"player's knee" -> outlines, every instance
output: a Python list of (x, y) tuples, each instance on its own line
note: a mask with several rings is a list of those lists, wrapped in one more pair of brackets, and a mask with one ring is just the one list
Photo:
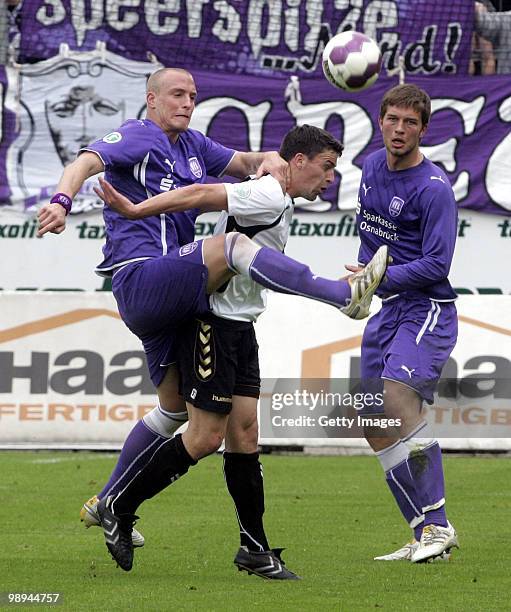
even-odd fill
[(415, 422), (420, 412), (422, 401), (416, 391), (396, 381), (386, 381), (384, 389), (384, 410), (387, 417), (393, 419), (399, 419), (403, 425)]
[(257, 449), (258, 437), (258, 432), (259, 434), (257, 417), (255, 416), (254, 418), (243, 422), (236, 430), (236, 437), (239, 445), (246, 449), (252, 450)]
[(226, 435), (226, 449), (231, 452), (244, 453), (252, 453), (257, 451), (258, 445), (258, 437), (259, 433), (257, 416), (256, 414), (233, 424), (230, 422)]
[(223, 432), (215, 431), (208, 431), (206, 432), (202, 432), (193, 437), (193, 445), (195, 450), (195, 454), (201, 457), (204, 457), (214, 453), (220, 448), (223, 440)]
[(258, 426), (257, 415), (254, 415), (253, 418), (249, 419), (245, 422), (244, 422), (242, 427), (241, 436), (246, 446), (257, 447), (258, 438), (259, 430)]
[(247, 236), (238, 232), (230, 232), (225, 235), (224, 250), (225, 257), (228, 267), (235, 272), (239, 273), (248, 274), (252, 262), (255, 256), (261, 247), (254, 242)]
[(375, 426), (364, 426), (363, 432), (366, 440), (374, 452), (378, 452), (383, 450), (393, 444), (398, 439), (386, 435), (386, 432), (380, 428)]
[(217, 432), (210, 432), (208, 436), (203, 439), (203, 446), (205, 453), (205, 455), (209, 455), (215, 453), (220, 447), (223, 441), (223, 433)]

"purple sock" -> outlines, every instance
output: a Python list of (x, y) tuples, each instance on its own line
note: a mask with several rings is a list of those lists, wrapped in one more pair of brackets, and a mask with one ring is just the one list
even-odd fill
[(325, 279), (314, 275), (308, 266), (300, 263), (273, 249), (263, 246), (257, 253), (250, 267), (250, 275), (257, 283), (281, 293), (300, 295), (330, 304), (337, 307), (345, 307), (351, 298), (351, 287), (347, 281)]
[(415, 539), (419, 540), (422, 533), (423, 522), (424, 518), (421, 508), (421, 502), (419, 497), (411, 474), (408, 468), (407, 461), (404, 461), (386, 472), (386, 481), (391, 491), (402, 514), (408, 523), (414, 530)]
[(447, 520), (445, 510), (445, 491), (441, 452), (438, 442), (434, 442), (432, 445), (422, 450), (411, 453), (407, 463), (413, 476), (420, 499), (425, 518), (423, 525), (434, 524), (447, 527)]
[(111, 495), (120, 491), (131, 478), (147, 464), (158, 447), (168, 439), (155, 433), (148, 428), (142, 420), (139, 420), (130, 432), (124, 443), (117, 463), (107, 483), (98, 495), (100, 499), (107, 495)]

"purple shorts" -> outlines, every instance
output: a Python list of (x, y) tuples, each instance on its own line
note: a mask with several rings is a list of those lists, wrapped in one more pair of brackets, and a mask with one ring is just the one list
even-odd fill
[(121, 317), (130, 330), (142, 341), (152, 382), (157, 388), (162, 381), (169, 365), (177, 361), (178, 332), (182, 324), (191, 317), (209, 312), (209, 299), (206, 292), (208, 271), (203, 262), (202, 251), (202, 240), (171, 250), (167, 255), (129, 264), (114, 274), (112, 288)]
[[(454, 302), (437, 302), (425, 297), (397, 297), (383, 303), (381, 310), (368, 320), (363, 336), (361, 350), (361, 374), (362, 386), (365, 392), (381, 392), (383, 387), (383, 379), (398, 381), (414, 389), (427, 403), (432, 403), (435, 390), (443, 368), (456, 344), (458, 327), (457, 314)], [(382, 413), (382, 408), (369, 407), (362, 409), (361, 414)]]

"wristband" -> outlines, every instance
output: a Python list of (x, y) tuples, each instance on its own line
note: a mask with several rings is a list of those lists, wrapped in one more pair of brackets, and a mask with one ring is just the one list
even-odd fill
[(70, 213), (72, 206), (72, 199), (64, 193), (57, 193), (51, 198), (50, 203), (55, 203), (59, 204), (64, 208), (66, 212), (66, 217)]

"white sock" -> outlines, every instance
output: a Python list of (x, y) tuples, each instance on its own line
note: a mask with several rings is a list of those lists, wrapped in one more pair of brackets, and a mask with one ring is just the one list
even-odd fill
[(151, 430), (160, 435), (167, 438), (171, 438), (174, 434), (188, 419), (188, 414), (186, 410), (181, 412), (171, 412), (163, 409), (158, 405), (149, 412), (142, 418), (144, 422)]
[(238, 232), (229, 232), (225, 237), (224, 251), (227, 264), (231, 270), (245, 276), (250, 276), (250, 267), (257, 253), (262, 248), (246, 236)]
[(405, 444), (404, 444), (399, 440), (389, 447), (375, 453), (385, 473), (386, 473), (408, 459), (409, 451)]
[(416, 428), (400, 441), (405, 445), (410, 453), (417, 452), (434, 445), (437, 441), (433, 434), (432, 429), (430, 424), (429, 424), (424, 420), (418, 424)]

